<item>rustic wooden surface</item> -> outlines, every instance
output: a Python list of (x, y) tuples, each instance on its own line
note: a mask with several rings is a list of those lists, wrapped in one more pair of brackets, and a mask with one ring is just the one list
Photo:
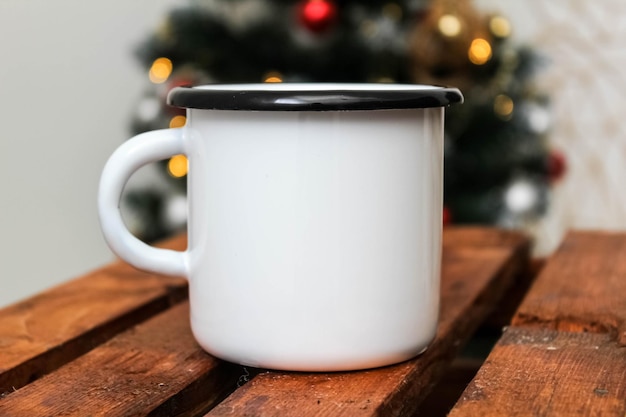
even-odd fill
[(456, 226), (454, 227), (445, 227), (443, 231), (442, 240), (443, 246), (462, 247), (479, 247), (483, 248), (490, 247), (496, 247), (517, 248), (518, 251), (528, 251), (528, 238), (521, 233), (513, 232), (507, 230), (474, 226), (464, 226), (460, 227)]
[[(117, 262), (111, 265), (42, 293), (22, 302), (0, 309), (0, 394), (13, 391), (68, 362), (122, 331), (186, 298), (186, 283), (183, 279), (157, 276), (140, 272), (124, 263)], [(181, 237), (165, 242), (168, 247), (181, 248), (187, 245)]]
[(0, 400), (0, 416), (7, 417), (57, 416), (64, 415), (87, 416), (111, 416), (150, 415), (154, 416), (195, 415), (207, 409), (234, 388), (242, 371), (240, 367), (215, 359), (201, 350), (192, 337), (188, 322), (188, 304), (185, 302), (112, 339), (77, 359)]
[(626, 396), (626, 349), (618, 347), (613, 339), (608, 334), (574, 333), (543, 329), (510, 327), (504, 334), (475, 378), (465, 391), (457, 407), (450, 413), (450, 417), (479, 416), (483, 417), (520, 416), (624, 416)]
[(513, 321), (513, 325), (546, 327), (559, 330), (579, 332), (584, 331), (603, 333), (607, 332), (615, 336), (622, 346), (626, 346), (626, 237), (624, 233), (590, 232), (571, 232), (566, 238), (553, 259), (548, 263), (529, 294), (520, 307)]
[[(484, 229), (470, 229), (467, 237), (461, 230), (449, 229), (444, 234), (441, 320), (436, 339), (426, 353), (415, 359), (398, 365), (368, 371), (325, 374), (269, 372), (245, 368), (214, 359), (199, 348), (190, 334), (187, 303), (172, 304), (184, 297), (186, 287), (184, 281), (143, 274), (121, 264), (117, 264), (4, 310), (0, 310), (0, 339), (10, 349), (0, 351), (0, 358), (13, 358), (8, 372), (3, 372), (7, 384), (11, 387), (0, 400), (0, 416), (73, 415), (79, 416), (176, 415), (203, 415), (217, 403), (210, 415), (273, 415), (394, 416), (411, 415), (431, 387), (438, 381), (461, 347), (528, 263), (528, 240), (517, 234)], [(46, 360), (59, 355), (61, 359), (48, 368)], [(179, 248), (183, 241), (179, 238), (169, 245)], [(22, 369), (28, 380), (10, 369)], [(21, 388), (12, 389), (15, 380), (23, 382)], [(28, 379), (46, 373), (50, 372), (31, 383)], [(145, 306), (160, 305), (152, 310)], [(236, 386), (248, 380), (240, 389)]]
[(624, 329), (626, 305), (626, 234), (614, 233), (576, 232), (568, 235), (560, 248), (547, 262), (515, 315), (512, 324), (495, 347), (451, 413), (451, 417), (488, 416), (626, 416), (626, 348), (624, 344)]
[(413, 414), (422, 400), (479, 324), (488, 314), (528, 261), (528, 241), (513, 233), (489, 233), (477, 229), (472, 231), (472, 239), (468, 239), (461, 233), (448, 233), (444, 245), (442, 280), (442, 305), (440, 323), (436, 339), (425, 353), (413, 360), (397, 365), (368, 371), (318, 374), (273, 372), (268, 372), (258, 375), (211, 411), (207, 416), (356, 416), (408, 416)]

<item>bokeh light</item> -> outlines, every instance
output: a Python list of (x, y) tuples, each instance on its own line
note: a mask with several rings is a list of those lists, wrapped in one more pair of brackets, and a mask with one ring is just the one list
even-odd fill
[(461, 32), (462, 26), (460, 19), (456, 16), (451, 14), (445, 14), (439, 18), (438, 23), (438, 29), (444, 36), (449, 37), (454, 37), (458, 36)]
[(283, 82), (283, 75), (280, 73), (276, 71), (270, 71), (264, 75), (263, 80), (266, 83), (279, 83)]
[(514, 103), (512, 99), (508, 96), (504, 94), (500, 94), (495, 97), (494, 102), (494, 112), (501, 118), (506, 120), (510, 119), (513, 113), (514, 109)]
[(489, 27), (492, 34), (497, 37), (501, 38), (505, 38), (511, 35), (511, 31), (512, 31), (510, 22), (506, 18), (502, 16), (495, 16), (490, 19), (489, 23)]
[(510, 211), (517, 214), (522, 214), (527, 213), (539, 204), (539, 196), (537, 188), (527, 180), (521, 179), (513, 182), (506, 191), (504, 196), (505, 204)]
[(488, 41), (482, 38), (475, 38), (472, 42), (468, 51), (468, 56), (471, 62), (476, 65), (482, 65), (489, 61), (492, 55), (492, 50), (491, 46)]
[(169, 126), (171, 128), (177, 128), (182, 127), (185, 125), (186, 121), (186, 117), (182, 115), (178, 115), (173, 117), (170, 121)]
[(180, 154), (172, 157), (168, 162), (168, 171), (170, 175), (176, 178), (181, 178), (187, 175), (188, 169), (188, 161), (185, 155)]
[(173, 65), (171, 60), (164, 57), (160, 57), (155, 60), (152, 64), (149, 71), (149, 77), (150, 81), (156, 84), (160, 84), (165, 82), (171, 74), (173, 69)]

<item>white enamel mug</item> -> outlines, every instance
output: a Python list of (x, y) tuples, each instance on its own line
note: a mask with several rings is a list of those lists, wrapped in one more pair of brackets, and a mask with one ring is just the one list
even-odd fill
[[(421, 353), (435, 336), (438, 318), (441, 241), (443, 138), (444, 107), (464, 100), (458, 89), (427, 86), (375, 84), (246, 84), (175, 88), (168, 97), (169, 104), (187, 108), (187, 124), (184, 128), (145, 132), (123, 143), (113, 154), (104, 168), (99, 189), (99, 214), (104, 235), (114, 253), (138, 268), (164, 274), (181, 275), (188, 278), (192, 329), (198, 344), (216, 357), (248, 366), (299, 371), (332, 371), (371, 368), (404, 361)], [(124, 184), (141, 165), (178, 154), (188, 156), (188, 250), (181, 252), (150, 247), (131, 235), (124, 225), (118, 208)]]

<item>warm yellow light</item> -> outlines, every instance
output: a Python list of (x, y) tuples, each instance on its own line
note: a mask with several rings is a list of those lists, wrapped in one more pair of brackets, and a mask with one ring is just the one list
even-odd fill
[(160, 84), (165, 82), (171, 74), (173, 67), (172, 61), (169, 59), (164, 57), (160, 57), (155, 60), (151, 66), (149, 73), (149, 77), (150, 81), (156, 84)]
[(263, 77), (265, 83), (279, 83), (283, 82), (283, 77), (281, 73), (274, 71), (272, 71), (268, 73)]
[(454, 37), (458, 36), (461, 32), (462, 25), (460, 20), (456, 15), (447, 14), (440, 17), (438, 21), (438, 28), (441, 33), (447, 37)]
[(505, 18), (501, 16), (495, 16), (490, 19), (489, 26), (490, 30), (493, 34), (495, 36), (500, 38), (504, 38), (510, 36), (511, 32), (511, 26), (509, 21)]
[(474, 64), (478, 65), (482, 65), (489, 61), (492, 55), (492, 50), (491, 46), (487, 40), (480, 38), (475, 38), (472, 42), (468, 51), (468, 56), (470, 61)]
[(494, 100), (494, 112), (500, 117), (506, 120), (510, 119), (514, 110), (514, 103), (512, 99), (508, 96), (504, 94), (499, 94), (501, 95), (496, 96)]
[(181, 115), (177, 115), (170, 120), (169, 127), (172, 128), (177, 128), (182, 127), (185, 125), (186, 121), (186, 117)]
[(188, 160), (184, 155), (180, 154), (181, 155), (176, 155), (171, 158), (168, 163), (168, 170), (170, 174), (174, 177), (179, 178), (183, 177), (187, 175), (188, 169)]

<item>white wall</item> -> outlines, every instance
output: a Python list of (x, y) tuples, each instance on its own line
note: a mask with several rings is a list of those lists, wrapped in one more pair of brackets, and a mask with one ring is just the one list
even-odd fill
[(583, 0), (571, 0), (555, 2), (540, 0), (529, 0), (513, 2), (502, 0), (480, 0), (483, 4), (501, 8), (511, 19), (519, 37), (530, 42), (549, 59), (549, 64), (539, 77), (542, 89), (550, 94), (553, 112), (553, 128), (550, 134), (551, 145), (561, 150), (566, 157), (568, 169), (564, 178), (555, 186), (549, 214), (542, 221), (538, 231), (540, 245), (547, 250), (555, 248), (567, 229), (626, 230), (626, 128), (623, 113), (626, 108), (626, 78), (623, 73), (626, 62), (626, 4), (623, 0), (605, 0), (598, 2)]
[(127, 138), (129, 117), (142, 90), (148, 82), (133, 54), (133, 48), (158, 25), (166, 10), (177, 2), (173, 0), (92, 1), (70, 0), (0, 0), (0, 154), (0, 306), (14, 301), (90, 270), (113, 259), (100, 234), (96, 211), (96, 190), (100, 172), (108, 155)]

